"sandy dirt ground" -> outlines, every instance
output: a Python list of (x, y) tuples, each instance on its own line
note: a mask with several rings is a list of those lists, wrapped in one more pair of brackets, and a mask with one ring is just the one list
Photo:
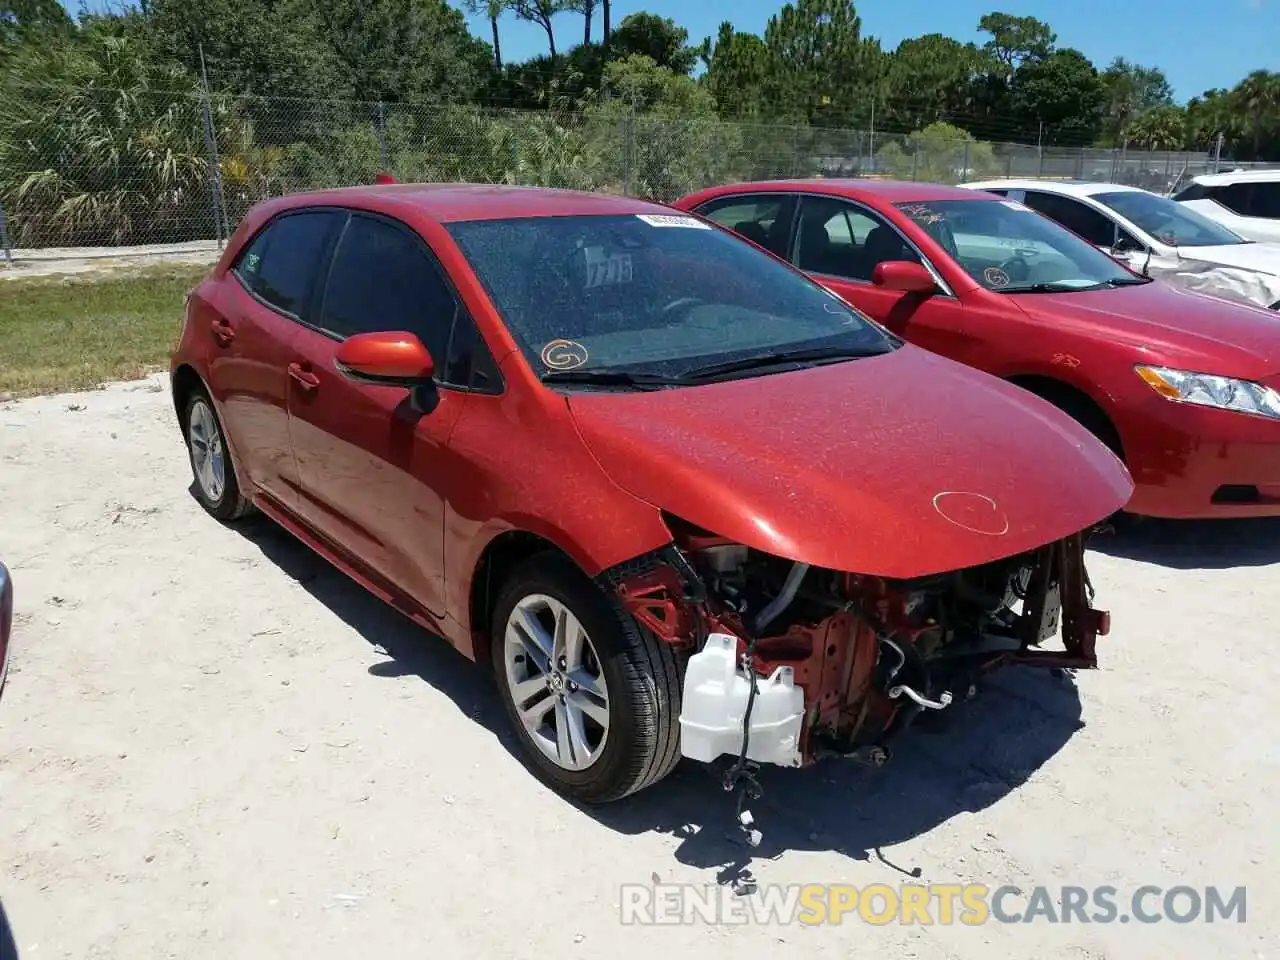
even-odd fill
[[(17, 591), (16, 647), (9, 685), (0, 704), (0, 897), (21, 958), (267, 958), (576, 957), (971, 958), (1020, 957), (1050, 960), (1279, 957), (1276, 796), (1280, 794), (1275, 624), (1280, 621), (1280, 528), (1273, 524), (1165, 527), (1123, 535), (1090, 556), (1093, 578), (1116, 626), (1102, 645), (1105, 669), (1068, 680), (1010, 670), (958, 713), (948, 731), (918, 734), (882, 772), (838, 766), (767, 773), (765, 798), (753, 806), (765, 840), (756, 851), (731, 841), (729, 800), (705, 769), (688, 764), (658, 788), (609, 809), (580, 811), (539, 784), (517, 759), (489, 676), (411, 625), (263, 521), (235, 531), (207, 518), (188, 493), (189, 471), (163, 378), (98, 391), (0, 404), (0, 553), (12, 567)], [(1247, 922), (870, 926), (852, 917), (840, 926), (620, 925), (621, 884), (728, 881), (747, 866), (760, 884), (845, 883), (959, 882), (1118, 886), (1123, 897), (1140, 885), (1247, 887)]]
[(82, 247), (23, 249), (11, 251), (12, 260), (7, 260), (0, 250), (0, 280), (25, 278), (91, 274), (101, 276), (153, 266), (172, 264), (212, 264), (222, 252), (216, 241), (193, 241), (184, 243), (143, 245), (126, 247)]

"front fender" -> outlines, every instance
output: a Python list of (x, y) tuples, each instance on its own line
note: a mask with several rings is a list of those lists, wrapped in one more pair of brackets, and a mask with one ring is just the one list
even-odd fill
[(458, 623), (469, 624), (472, 583), (484, 551), (496, 537), (514, 531), (535, 535), (565, 553), (589, 576), (670, 543), (671, 536), (658, 507), (627, 492), (605, 473), (577, 434), (561, 400), (534, 407), (514, 399), (472, 397), (450, 439), (451, 467), (445, 493), (445, 554), (447, 611)]

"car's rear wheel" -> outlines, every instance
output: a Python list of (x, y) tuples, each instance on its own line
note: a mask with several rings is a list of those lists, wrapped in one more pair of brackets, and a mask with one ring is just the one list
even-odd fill
[(504, 705), (532, 765), (556, 790), (585, 802), (600, 803), (619, 799), (662, 780), (679, 762), (680, 671), (673, 650), (648, 632), (566, 558), (549, 552), (530, 559), (513, 571), (497, 597), (492, 622), (493, 661)]
[(197, 498), (203, 507), (212, 515), (221, 521), (231, 521), (243, 516), (251, 510), (251, 504), (241, 493), (223, 430), (211, 400), (203, 390), (195, 390), (188, 401), (185, 417), (185, 433)]

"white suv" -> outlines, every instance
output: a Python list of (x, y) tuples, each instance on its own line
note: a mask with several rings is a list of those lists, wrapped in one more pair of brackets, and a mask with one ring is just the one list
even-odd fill
[(1174, 195), (1173, 199), (1222, 224), (1244, 238), (1264, 242), (1280, 242), (1280, 168), (1267, 170), (1253, 170), (1197, 176), (1184, 188)]
[(1110, 183), (1025, 179), (1007, 179), (961, 184), (965, 188), (994, 193), (1031, 208), (1081, 236), (1136, 271), (1191, 290), (1280, 310), (1280, 243), (1257, 243), (1242, 238), (1231, 230), (1183, 204), (1139, 188)]

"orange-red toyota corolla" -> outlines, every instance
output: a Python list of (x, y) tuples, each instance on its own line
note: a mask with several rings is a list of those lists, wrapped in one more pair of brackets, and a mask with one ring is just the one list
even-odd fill
[(1129, 500), (1133, 483), (1117, 457), (1069, 417), (1019, 388), (906, 343), (757, 246), (685, 214), (639, 200), (528, 188), (389, 184), (277, 198), (250, 211), (209, 276), (190, 295), (172, 369), (173, 398), (204, 508), (226, 522), (259, 509), (369, 589), (473, 658), (491, 662), (510, 718), (537, 771), (562, 792), (594, 803), (620, 798), (665, 777), (682, 755), (706, 761), (729, 754), (735, 775), (757, 762), (796, 766), (830, 753), (883, 763), (889, 743), (923, 711), (945, 709), (981, 672), (1009, 662), (1090, 667), (1109, 618), (1094, 607), (1083, 561), (1087, 533)]

